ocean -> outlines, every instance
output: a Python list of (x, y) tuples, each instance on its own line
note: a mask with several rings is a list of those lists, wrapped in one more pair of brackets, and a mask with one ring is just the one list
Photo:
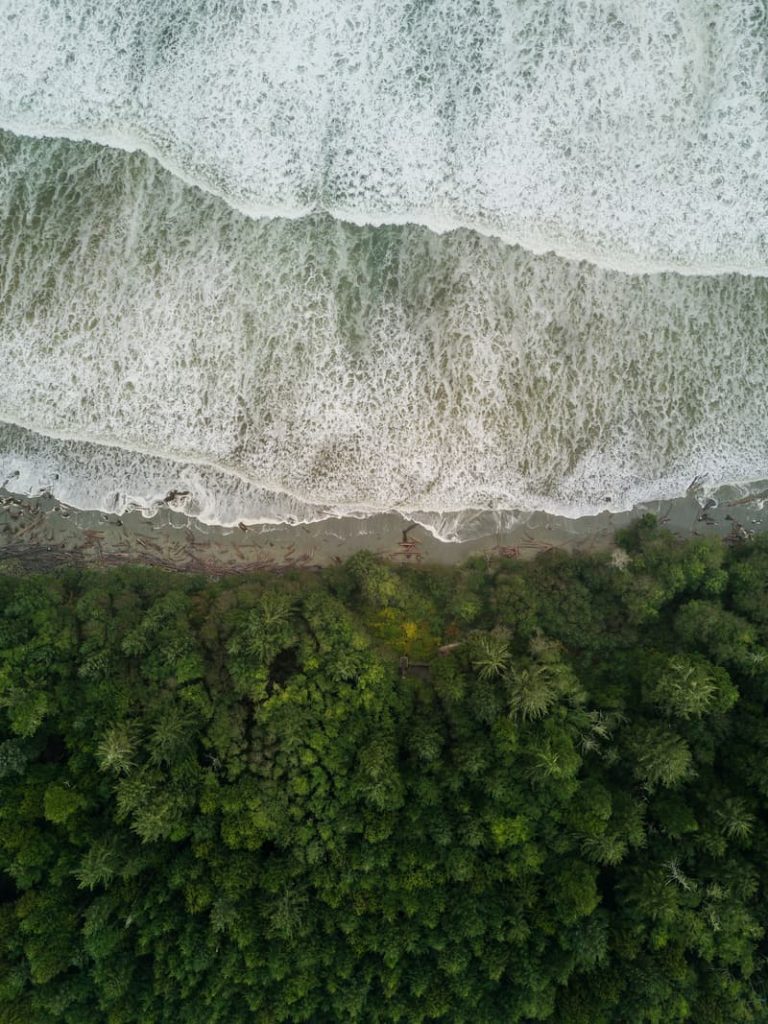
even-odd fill
[(0, 483), (25, 494), (47, 490), (78, 508), (154, 510), (168, 495), (206, 523), (298, 522), (395, 510), (434, 521), (449, 513), (457, 537), (478, 510), (543, 510), (573, 517), (683, 494), (694, 477), (714, 488), (768, 476), (768, 6), (764, 0), (507, 0), (317, 0), (309, 2), (3, 0), (0, 11)]

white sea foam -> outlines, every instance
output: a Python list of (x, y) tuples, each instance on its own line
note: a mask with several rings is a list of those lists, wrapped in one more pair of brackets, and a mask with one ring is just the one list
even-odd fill
[(266, 491), (233, 475), (199, 463), (182, 462), (117, 447), (53, 438), (6, 423), (0, 423), (0, 485), (17, 494), (37, 495), (48, 492), (65, 504), (73, 507), (119, 514), (133, 508), (150, 517), (165, 505), (209, 524), (234, 526), (243, 521), (276, 524), (313, 522), (333, 516), (333, 510), (307, 504), (278, 493)]
[(174, 172), (252, 215), (300, 215), (320, 209), (360, 224), (417, 222), (440, 231), (466, 225), (524, 246), (631, 272), (666, 269), (705, 275), (732, 271), (764, 275), (768, 267), (768, 11), (765, 0), (518, 0), (502, 4), (495, 0), (272, 0), (268, 3), (174, 0), (5, 0), (0, 7), (0, 124), (20, 134), (69, 136), (152, 153)]
[(419, 226), (359, 228), (316, 215), (297, 220), (254, 221), (164, 172), (153, 160), (84, 143), (22, 139), (0, 134), (0, 345), (3, 364), (0, 419), (37, 433), (5, 432), (0, 443), (6, 475), (18, 469), (27, 488), (46, 486), (74, 504), (117, 509), (130, 502), (151, 506), (172, 489), (191, 491), (188, 510), (209, 522), (309, 520), (326, 515), (399, 509), (460, 536), (467, 509), (543, 509), (572, 516), (619, 508), (682, 492), (695, 474), (707, 474), (712, 484), (764, 477), (768, 444), (768, 282), (752, 277), (629, 276), (550, 256), (538, 256), (465, 230), (438, 236)]

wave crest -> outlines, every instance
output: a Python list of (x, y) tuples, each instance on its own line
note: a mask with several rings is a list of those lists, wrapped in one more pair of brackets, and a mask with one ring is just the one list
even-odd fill
[(488, 0), (446, 0), (430, 5), (404, 0), (316, 0), (312, 3), (222, 4), (217, 0), (165, 1), (7, 0), (0, 15), (5, 39), (0, 87), (0, 124), (18, 133), (72, 137), (150, 153), (186, 181), (195, 183), (251, 216), (300, 216), (320, 209), (357, 224), (417, 222), (439, 232), (464, 226), (522, 245), (537, 254), (548, 250), (628, 272), (671, 270), (700, 274), (768, 272), (768, 96), (766, 89), (768, 33), (759, 21), (762, 4), (682, 5), (676, 0), (652, 0), (642, 5), (574, 5), (563, 0), (527, 0), (504, 8)]
[[(681, 491), (697, 472), (717, 482), (763, 477), (768, 435), (764, 401), (768, 388), (768, 281), (746, 277), (627, 276), (524, 251), (463, 230), (438, 237), (416, 226), (359, 229), (318, 214), (301, 220), (252, 221), (177, 181), (147, 158), (80, 144), (0, 137), (0, 249), (6, 256), (0, 292), (0, 349), (4, 355), (0, 418), (76, 444), (101, 445), (105, 454), (85, 468), (88, 495), (109, 476), (115, 446), (131, 456), (132, 481), (151, 458), (208, 468), (198, 476), (199, 507), (209, 520), (271, 518), (292, 503), (345, 513), (390, 510), (444, 513), (465, 509), (544, 509), (574, 516), (632, 504)], [(143, 496), (150, 501), (157, 488), (147, 481)], [(116, 490), (139, 496), (135, 482)]]

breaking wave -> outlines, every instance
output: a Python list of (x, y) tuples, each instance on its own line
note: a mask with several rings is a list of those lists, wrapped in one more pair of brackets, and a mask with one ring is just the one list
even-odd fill
[(28, 491), (47, 487), (72, 504), (116, 511), (133, 503), (151, 509), (171, 490), (185, 491), (185, 510), (208, 522), (291, 522), (396, 509), (456, 538), (469, 533), (478, 510), (544, 510), (574, 516), (680, 494), (696, 474), (716, 485), (765, 477), (768, 436), (768, 10), (765, 0), (658, 0), (575, 4), (567, 0), (379, 0), (272, 0), (268, 3), (212, 0), (5, 0), (0, 12), (0, 264), (0, 471)]
[(492, 0), (326, 0), (223, 3), (219, 0), (5, 0), (0, 15), (4, 43), (0, 66), (0, 125), (19, 134), (84, 139), (153, 155), (176, 175), (204, 188), (250, 216), (301, 216), (321, 210), (360, 225), (418, 223), (440, 232), (466, 226), (540, 253), (547, 251), (628, 272), (765, 273), (768, 269), (768, 17), (764, 0), (661, 0), (574, 4), (568, 0), (524, 0), (504, 5)]
[[(575, 516), (679, 493), (699, 473), (716, 483), (762, 477), (768, 440), (768, 282), (744, 276), (627, 275), (528, 251), (464, 230), (437, 236), (421, 226), (356, 227), (319, 214), (295, 220), (255, 221), (171, 176), (151, 159), (81, 143), (0, 136), (0, 239), (5, 265), (0, 294), (0, 349), (4, 355), (0, 420), (35, 431), (35, 444), (6, 434), (4, 466), (62, 493), (64, 475), (72, 503), (105, 508), (153, 502), (172, 489), (190, 490), (190, 511), (209, 522), (302, 520), (386, 510), (445, 513), (471, 509), (540, 509)], [(62, 464), (52, 485), (53, 457)]]

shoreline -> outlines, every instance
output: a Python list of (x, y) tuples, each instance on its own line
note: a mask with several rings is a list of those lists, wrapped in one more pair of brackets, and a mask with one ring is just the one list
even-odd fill
[(420, 524), (391, 511), (363, 518), (339, 517), (301, 525), (244, 525), (233, 527), (210, 526), (165, 505), (149, 518), (136, 509), (120, 515), (79, 509), (61, 503), (47, 493), (29, 497), (0, 488), (0, 571), (47, 571), (62, 566), (104, 567), (134, 564), (218, 576), (260, 571), (283, 572), (293, 569), (313, 569), (342, 562), (357, 551), (367, 549), (393, 564), (457, 565), (474, 555), (528, 559), (547, 549), (590, 553), (613, 548), (614, 533), (649, 512), (680, 538), (715, 535), (733, 543), (768, 530), (768, 490), (758, 490), (748, 495), (723, 487), (721, 497), (705, 499), (692, 489), (682, 498), (644, 503), (627, 512), (610, 512), (574, 519), (543, 513), (477, 513), (478, 535), (473, 539), (451, 542), (439, 540)]

